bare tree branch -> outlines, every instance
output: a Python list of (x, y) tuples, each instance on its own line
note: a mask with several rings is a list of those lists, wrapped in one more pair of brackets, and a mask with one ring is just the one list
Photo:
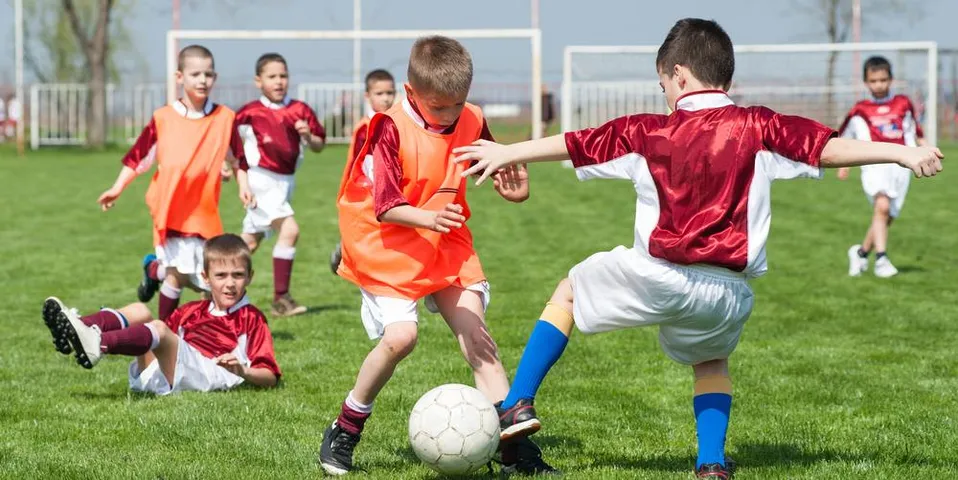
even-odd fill
[(62, 6), (68, 18), (73, 32), (82, 48), (81, 49), (89, 65), (93, 63), (90, 55), (91, 47), (89, 38), (84, 30), (74, 4), (73, 0), (62, 0)]

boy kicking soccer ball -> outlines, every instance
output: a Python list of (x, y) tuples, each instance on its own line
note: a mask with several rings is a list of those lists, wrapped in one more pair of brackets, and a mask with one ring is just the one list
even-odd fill
[(278, 237), (272, 252), (273, 262), (274, 292), (272, 314), (278, 316), (290, 316), (305, 313), (306, 307), (298, 304), (289, 293), (290, 282), (299, 231), (290, 202), (295, 184), (294, 175), (304, 156), (304, 145), (316, 152), (321, 151), (325, 143), (325, 132), (311, 108), (307, 104), (288, 98), (289, 75), (286, 60), (278, 53), (266, 53), (257, 60), (255, 82), (262, 92), (261, 98), (249, 103), (239, 110), (236, 117), (237, 129), (243, 141), (243, 157), (249, 167), (248, 183), (257, 204), (247, 209), (242, 236), (254, 253), (268, 232), (278, 232)]
[(507, 146), (486, 142), (456, 149), (456, 162), (475, 162), (462, 176), (483, 172), (477, 183), (484, 181), (492, 172), (525, 162), (571, 159), (581, 180), (596, 178), (632, 180), (637, 194), (634, 245), (596, 254), (573, 267), (558, 286), (534, 328), (501, 411), (502, 439), (529, 436), (541, 427), (532, 403), (542, 380), (564, 350), (574, 325), (587, 334), (641, 326), (658, 326), (661, 349), (673, 360), (692, 367), (694, 378), (693, 408), (698, 436), (697, 477), (715, 480), (729, 479), (732, 468), (725, 456), (725, 440), (732, 400), (728, 362), (753, 307), (754, 296), (748, 280), (767, 272), (765, 247), (771, 218), (769, 194), (772, 180), (821, 176), (821, 168), (897, 163), (920, 176), (932, 176), (941, 170), (941, 152), (932, 148), (916, 148), (835, 138), (836, 132), (812, 120), (779, 114), (763, 107), (739, 107), (726, 95), (735, 69), (732, 40), (716, 22), (684, 18), (673, 27), (659, 49), (655, 65), (672, 115), (638, 114), (617, 118), (599, 127)]
[[(374, 113), (383, 113), (393, 106), (396, 95), (396, 91), (394, 78), (387, 70), (377, 69), (368, 73), (365, 79), (365, 98), (369, 108)], [(365, 143), (368, 133), (368, 127), (371, 117), (365, 114), (354, 128), (347, 154), (347, 165)], [(341, 242), (337, 244), (330, 256), (330, 267), (332, 272), (336, 274), (342, 259)]]
[[(429, 310), (440, 313), (459, 342), (463, 354), (472, 368), (477, 388), (494, 403), (504, 399), (509, 383), (484, 318), (491, 292), (473, 245), (472, 235), (465, 223), (470, 215), (461, 167), (452, 161), (452, 148), (491, 136), (480, 109), (466, 102), (473, 75), (471, 54), (457, 41), (440, 35), (417, 39), (409, 57), (405, 101), (370, 119), (368, 140), (346, 166), (338, 197), (339, 220), (343, 252), (339, 275), (359, 286), (362, 296), (361, 320), (370, 338), (380, 341), (365, 358), (354, 385), (343, 402), (337, 419), (324, 432), (319, 459), (325, 472), (339, 476), (353, 470), (353, 454), (376, 398), (393, 374), (398, 364), (413, 351), (418, 339), (418, 301), (422, 298)], [(530, 442), (503, 444), (502, 453), (503, 470), (537, 474), (554, 470), (541, 459), (541, 452)], [(496, 191), (506, 200), (520, 202), (528, 198), (528, 180), (525, 168), (511, 167), (495, 176)]]
[(210, 287), (211, 300), (191, 302), (179, 308), (165, 321), (153, 319), (147, 306), (139, 302), (115, 310), (108, 308), (82, 317), (76, 310), (68, 308), (56, 297), (50, 297), (44, 303), (43, 318), (52, 335), (56, 349), (63, 354), (74, 353), (79, 364), (86, 368), (93, 368), (106, 355), (123, 355), (136, 357), (129, 370), (129, 385), (132, 390), (165, 395), (173, 392), (226, 390), (246, 382), (261, 387), (275, 386), (281, 374), (273, 350), (272, 338), (264, 316), (247, 299), (246, 288), (252, 277), (250, 253), (244, 241), (236, 235), (228, 234), (212, 238), (205, 244), (202, 275)]
[[(910, 146), (925, 145), (922, 131), (915, 114), (915, 107), (906, 95), (891, 93), (892, 66), (885, 58), (876, 56), (866, 60), (863, 67), (863, 79), (872, 97), (861, 101), (851, 109), (839, 130), (843, 137), (867, 141), (884, 142)], [(895, 276), (899, 272), (887, 256), (887, 239), (891, 223), (901, 212), (909, 186), (911, 175), (909, 170), (894, 164), (861, 166), (861, 180), (864, 191), (873, 208), (870, 225), (861, 244), (850, 246), (848, 253), (850, 276), (859, 276), (869, 268), (869, 254), (875, 250), (874, 274), (878, 277), (885, 278)], [(841, 168), (838, 173), (839, 178), (845, 180), (848, 176), (848, 168)]]
[[(184, 96), (172, 104), (159, 108), (123, 160), (123, 167), (113, 186), (97, 199), (104, 211), (112, 208), (124, 189), (140, 174), (147, 172), (155, 161), (157, 166), (146, 195), (152, 218), (155, 255), (147, 255), (143, 262), (144, 276), (136, 292), (140, 302), (148, 302), (159, 289), (159, 319), (166, 319), (178, 306), (182, 288), (187, 287), (198, 291), (209, 290), (201, 276), (204, 241), (223, 233), (219, 209), (222, 174), (227, 157), (241, 153), (242, 143), (234, 128), (235, 113), (227, 107), (214, 104), (209, 97), (216, 78), (212, 53), (203, 46), (193, 45), (180, 50), (175, 81), (183, 88)], [(240, 198), (246, 206), (254, 201), (247, 182), (245, 162), (240, 162), (236, 174)]]

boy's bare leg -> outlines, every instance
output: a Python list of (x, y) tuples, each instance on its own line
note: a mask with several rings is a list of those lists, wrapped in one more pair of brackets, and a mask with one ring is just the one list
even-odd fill
[(698, 457), (696, 463), (696, 471), (714, 471), (718, 468), (728, 470), (725, 455), (725, 443), (732, 401), (732, 385), (729, 376), (727, 359), (716, 359), (692, 366), (695, 379), (693, 405), (696, 422), (698, 445)]
[(355, 385), (350, 395), (356, 402), (370, 406), (391, 377), (398, 363), (410, 354), (415, 348), (418, 338), (418, 326), (416, 322), (398, 322), (386, 326), (383, 337), (372, 351), (368, 354), (360, 368)]
[(147, 324), (156, 334), (159, 339), (158, 345), (152, 351), (137, 357), (138, 365), (141, 369), (145, 368), (151, 362), (141, 363), (151, 356), (155, 358), (161, 371), (172, 388), (174, 382), (176, 362), (178, 353), (179, 337), (160, 320), (153, 320)]
[(264, 237), (264, 233), (242, 233), (241, 237), (246, 243), (251, 252), (251, 253), (255, 253), (258, 248)]
[(272, 224), (273, 230), (279, 233), (273, 253), (274, 298), (273, 307), (273, 315), (286, 316), (297, 315), (307, 312), (306, 307), (299, 305), (289, 294), (293, 266), (300, 229), (294, 217), (290, 216), (274, 220)]
[(496, 403), (504, 399), (509, 387), (507, 376), (499, 358), (497, 346), (491, 336), (485, 323), (481, 293), (451, 286), (432, 294), (438, 309), (457, 339), (462, 353), (473, 370), (476, 386), (491, 402)]
[[(884, 194), (880, 194), (875, 197), (872, 221), (869, 231), (872, 233), (875, 253), (885, 253), (887, 249), (888, 230), (890, 215), (890, 198)], [(865, 244), (863, 242), (863, 250)]]

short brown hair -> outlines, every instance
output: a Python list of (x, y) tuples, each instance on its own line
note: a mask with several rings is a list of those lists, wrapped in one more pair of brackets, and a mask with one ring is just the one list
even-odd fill
[(287, 69), (289, 68), (285, 59), (281, 54), (273, 52), (263, 54), (259, 57), (256, 63), (256, 76), (260, 75), (267, 64), (274, 62), (282, 63)]
[(370, 87), (371, 83), (378, 81), (384, 81), (395, 82), (393, 75), (385, 69), (376, 69), (371, 71), (366, 75), (365, 80), (365, 88), (367, 92)]
[(204, 246), (203, 261), (204, 271), (208, 273), (211, 262), (229, 261), (234, 261), (238, 260), (245, 264), (247, 273), (252, 272), (251, 253), (249, 247), (243, 239), (238, 235), (226, 233), (212, 238), (206, 241)]
[(659, 48), (656, 60), (656, 66), (659, 72), (672, 76), (675, 65), (688, 67), (694, 77), (706, 85), (728, 89), (731, 85), (735, 65), (733, 44), (729, 36), (716, 21), (693, 18), (686, 18), (676, 22)]
[(192, 57), (213, 60), (213, 55), (210, 50), (203, 46), (194, 44), (181, 49), (178, 55), (177, 65), (177, 69), (182, 72), (187, 58)]
[(413, 89), (418, 92), (435, 94), (456, 97), (467, 94), (471, 86), (473, 75), (473, 65), (471, 55), (461, 43), (454, 39), (442, 36), (428, 36), (419, 38), (413, 45), (410, 55), (407, 73), (407, 78)]
[(889, 61), (884, 56), (872, 56), (865, 61), (863, 67), (863, 80), (867, 80), (867, 74), (872, 71), (887, 71), (889, 78), (893, 78), (892, 67)]

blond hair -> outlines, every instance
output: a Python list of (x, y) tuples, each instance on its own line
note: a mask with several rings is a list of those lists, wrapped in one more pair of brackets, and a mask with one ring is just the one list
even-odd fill
[(213, 55), (211, 51), (205, 47), (193, 44), (195, 45), (190, 45), (180, 50), (177, 61), (177, 68), (181, 73), (185, 66), (185, 62), (187, 58), (191, 58), (210, 59), (213, 63)]
[(214, 237), (206, 241), (204, 246), (203, 261), (203, 267), (205, 272), (209, 273), (209, 267), (212, 262), (226, 262), (239, 261), (245, 265), (247, 273), (252, 271), (251, 253), (247, 244), (242, 238), (234, 234), (227, 233)]
[(471, 55), (461, 43), (454, 39), (442, 36), (429, 36), (420, 38), (414, 43), (410, 55), (407, 73), (407, 79), (415, 92), (435, 94), (443, 96), (456, 97), (468, 94), (473, 76), (473, 65)]

